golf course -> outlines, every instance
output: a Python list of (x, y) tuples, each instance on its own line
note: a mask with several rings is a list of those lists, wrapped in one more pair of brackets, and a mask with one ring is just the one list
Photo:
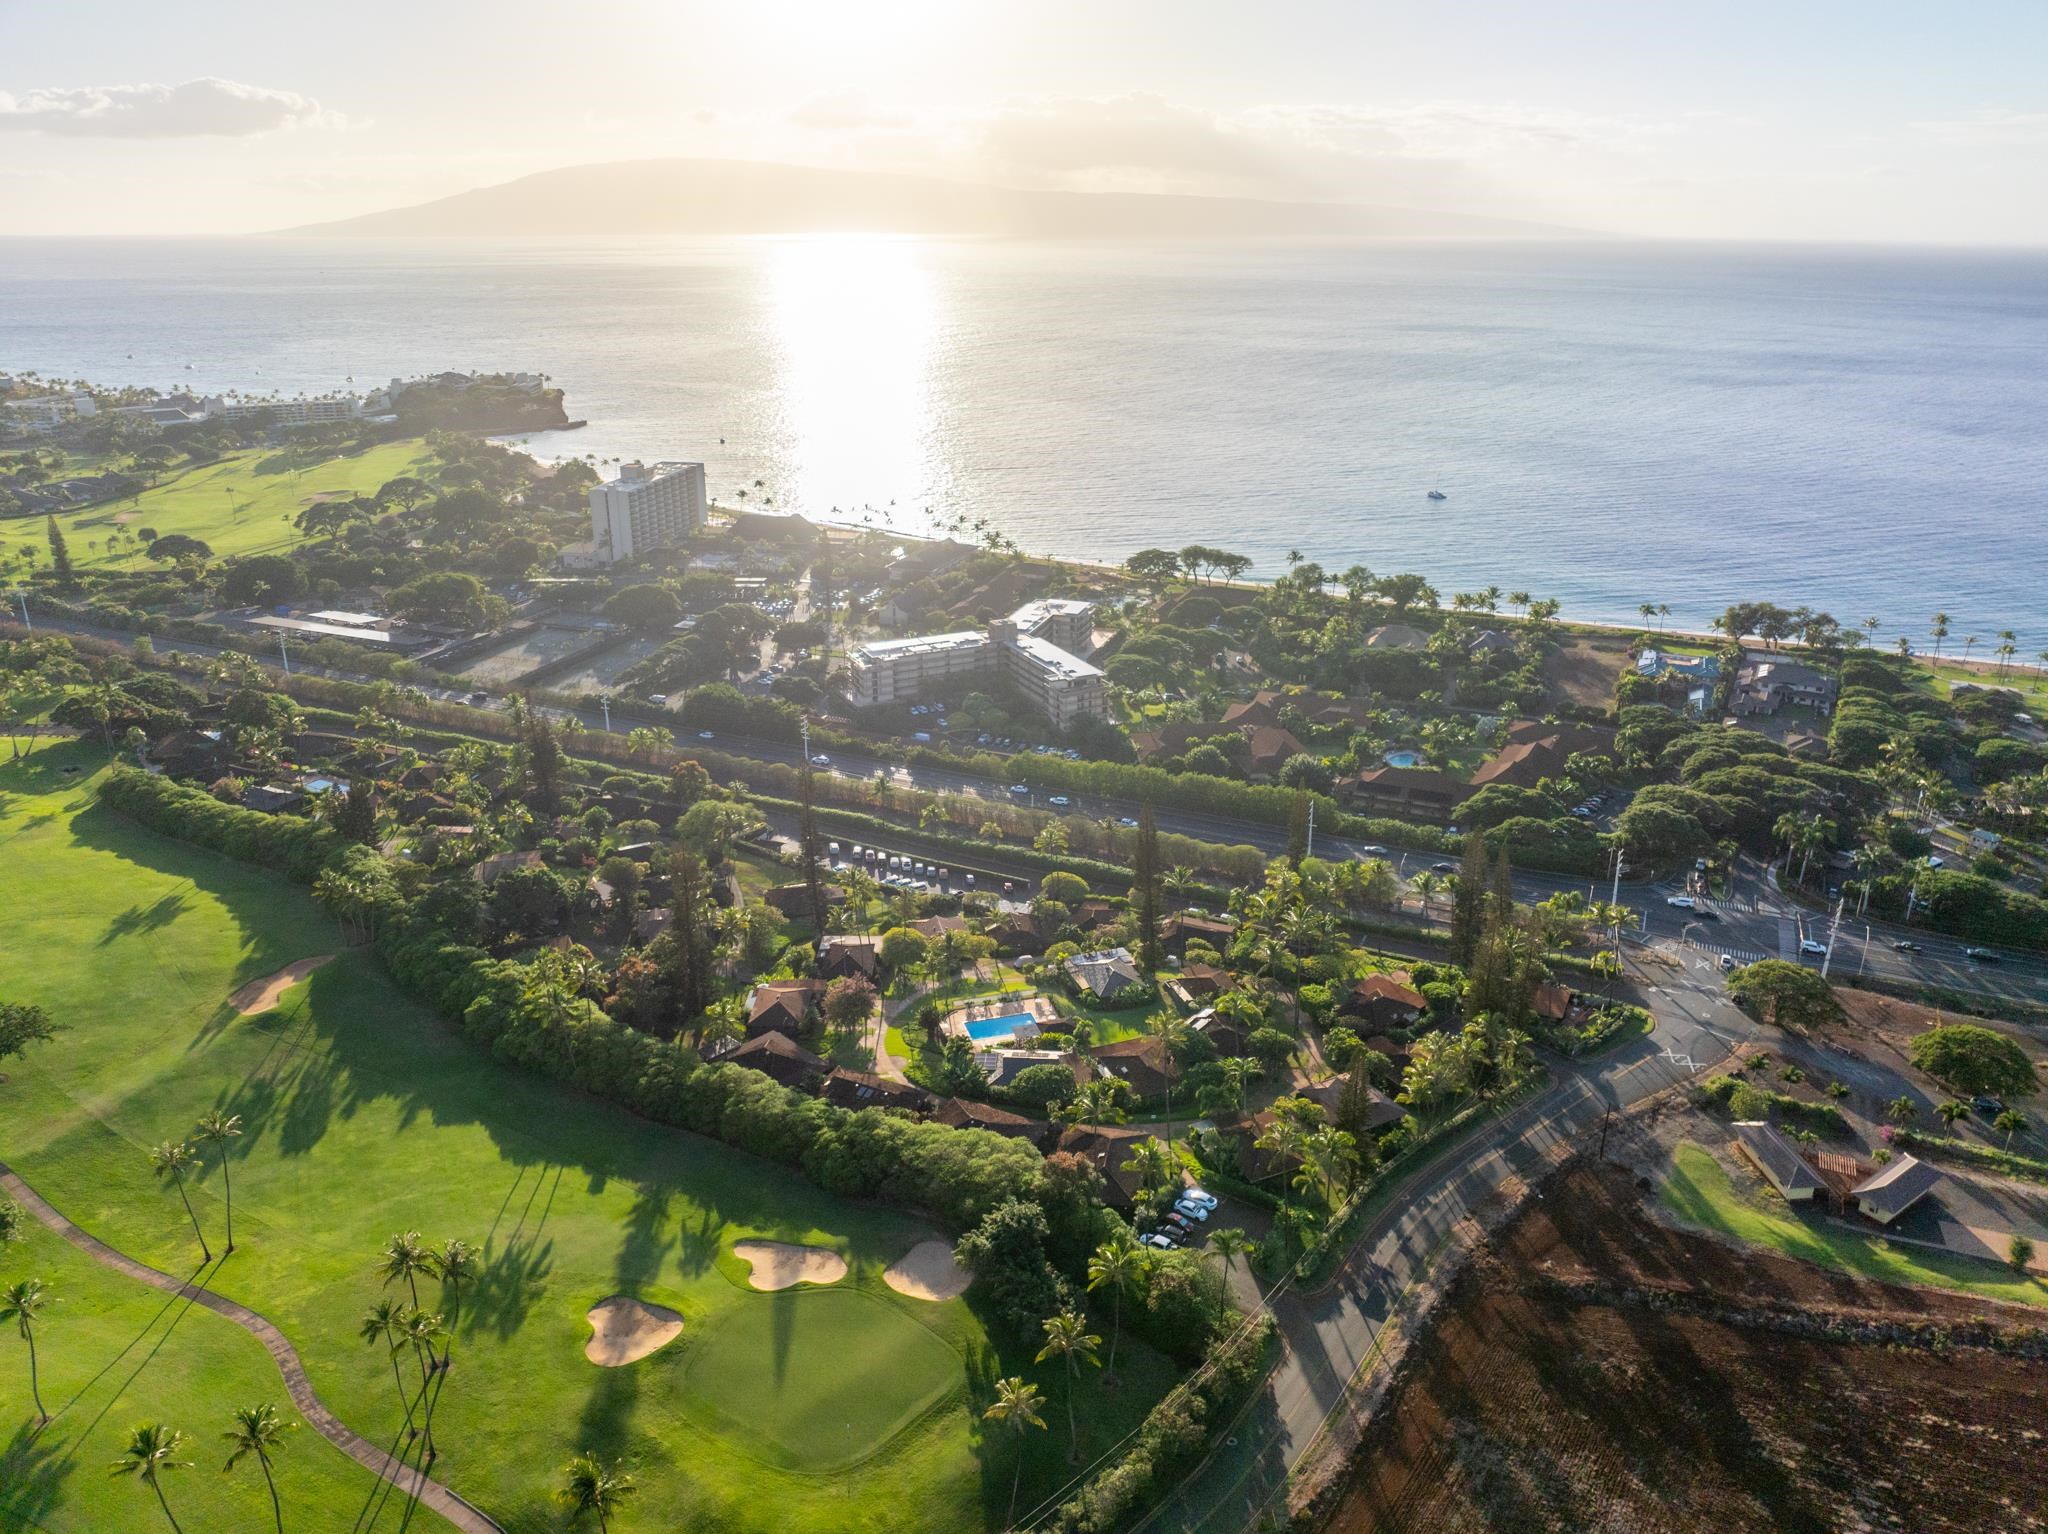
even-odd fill
[[(394, 1232), (470, 1242), (481, 1261), (453, 1307), (420, 1284), (420, 1300), (450, 1313), (449, 1364), (433, 1420), (434, 1477), (510, 1531), (568, 1528), (557, 1493), (564, 1464), (585, 1449), (623, 1462), (637, 1489), (613, 1529), (970, 1531), (1001, 1526), (1019, 1435), (993, 1433), (980, 1418), (999, 1375), (1025, 1374), (1044, 1390), (1050, 1430), (1024, 1436), (1023, 1507), (1069, 1478), (1064, 1375), (986, 1331), (970, 1297), (932, 1302), (895, 1292), (882, 1274), (935, 1230), (910, 1212), (834, 1199), (785, 1169), (630, 1114), (495, 1061), (397, 990), (368, 950), (351, 948), (298, 885), (138, 828), (96, 802), (105, 753), (87, 741), (55, 741), (0, 769), (0, 869), (13, 905), (0, 958), (0, 999), (41, 1005), (65, 1031), (8, 1064), (0, 1089), (0, 1158), (58, 1212), (121, 1253), (250, 1308), (284, 1333), (326, 1409), (377, 1447), (409, 1453), (390, 1349), (358, 1337), (368, 1308), (405, 1292), (379, 1278), (380, 1252)], [(47, 1426), (36, 1432), (26, 1349), (10, 1324), (0, 1343), (0, 1528), (71, 1531), (166, 1527), (148, 1487), (108, 1472), (137, 1424), (161, 1421), (190, 1435), (162, 1489), (188, 1531), (269, 1528), (270, 1499), (252, 1461), (222, 1474), (232, 1411), (268, 1401), (299, 1421), (264, 1345), (229, 1320), (124, 1276), (32, 1223), (26, 1241), (0, 1249), (0, 1287), (37, 1276), (49, 1287), (35, 1337)], [(289, 1432), (273, 1456), (286, 1527), (295, 1531), (446, 1527), (309, 1428)], [(1126, 1334), (1114, 1390), (1088, 1378), (1077, 1398), (1083, 1464), (1130, 1432), (1174, 1379), (1172, 1364)], [(591, 1361), (592, 1308), (618, 1295), (681, 1319), (650, 1352), (611, 1368)], [(762, 1292), (731, 1248), (752, 1238), (823, 1248), (845, 1259), (845, 1277)], [(147, 1153), (215, 1110), (241, 1117), (239, 1137), (199, 1147), (185, 1187), (216, 1260), (203, 1266), (192, 1220)], [(331, 954), (261, 1012), (243, 1013), (228, 998), (292, 964)], [(231, 1192), (234, 1251), (224, 1255)]]
[[(135, 498), (57, 514), (75, 567), (137, 568), (146, 566), (145, 543), (127, 536), (147, 527), (159, 537), (180, 534), (204, 541), (217, 557), (279, 550), (303, 539), (294, 519), (312, 502), (374, 493), (390, 480), (415, 473), (426, 453), (420, 440), (408, 439), (376, 446), (360, 453), (326, 456), (298, 449), (245, 450), (170, 474)], [(21, 548), (34, 549), (40, 568), (48, 568), (45, 518), (37, 516), (0, 521), (0, 564), (12, 564)], [(110, 546), (110, 534), (123, 536)]]

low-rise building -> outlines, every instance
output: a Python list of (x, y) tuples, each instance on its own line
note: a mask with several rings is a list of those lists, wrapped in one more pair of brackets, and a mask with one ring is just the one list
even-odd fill
[(1729, 704), (1730, 712), (1739, 717), (1774, 715), (1786, 705), (1809, 707), (1824, 715), (1831, 712), (1839, 690), (1836, 678), (1813, 667), (1771, 652), (1745, 652), (1742, 665), (1738, 668)]
[(1148, 1034), (1140, 1037), (1096, 1046), (1088, 1052), (1102, 1073), (1125, 1081), (1140, 1100), (1165, 1097), (1177, 1076), (1166, 1041), (1160, 1035)]
[(1354, 982), (1340, 993), (1336, 1010), (1339, 1017), (1364, 1024), (1379, 1032), (1408, 1027), (1428, 1008), (1427, 999), (1410, 983), (1411, 978), (1406, 971), (1368, 975)]
[(1890, 1226), (1941, 1181), (1941, 1172), (1910, 1154), (1901, 1154), (1854, 1186), (1850, 1195), (1858, 1212), (1882, 1225)]
[(817, 974), (827, 980), (846, 977), (857, 977), (873, 982), (878, 978), (881, 968), (879, 954), (881, 938), (872, 936), (829, 935), (820, 941)]
[(1810, 1202), (1821, 1191), (1822, 1179), (1800, 1155), (1796, 1147), (1771, 1125), (1760, 1121), (1741, 1121), (1733, 1126), (1736, 1148), (1772, 1185), (1789, 1202)]
[(1093, 608), (1087, 603), (1043, 600), (1029, 603), (983, 630), (965, 630), (856, 645), (848, 656), (848, 698), (858, 707), (875, 707), (916, 698), (953, 677), (994, 673), (1013, 683), (1053, 725), (1062, 729), (1083, 720), (1108, 717), (1105, 673), (1048, 635), (1085, 636)]
[(1056, 1131), (1053, 1125), (988, 1103), (953, 1097), (941, 1101), (931, 1115), (935, 1121), (955, 1128), (979, 1129), (1013, 1138), (1023, 1139), (1043, 1151), (1054, 1138)]
[(779, 1032), (792, 1039), (802, 1032), (823, 995), (825, 983), (817, 979), (763, 982), (755, 987), (749, 997), (745, 1037), (752, 1039), (769, 1032)]
[(1383, 766), (1339, 781), (1338, 794), (1362, 812), (1411, 819), (1448, 820), (1455, 805), (1469, 792), (1467, 786), (1457, 778), (1435, 769)]
[(1077, 991), (1105, 1000), (1117, 997), (1145, 981), (1128, 949), (1119, 947), (1096, 952), (1075, 954), (1065, 960), (1065, 971)]
[(896, 1081), (866, 1072), (834, 1067), (825, 1078), (821, 1094), (824, 1100), (834, 1106), (850, 1110), (869, 1108), (894, 1109), (922, 1113), (929, 1109), (933, 1100), (929, 1093), (907, 1082)]
[(781, 1031), (768, 1031), (736, 1044), (713, 1056), (714, 1063), (728, 1063), (759, 1071), (784, 1086), (805, 1091), (829, 1074), (831, 1068), (827, 1062)]

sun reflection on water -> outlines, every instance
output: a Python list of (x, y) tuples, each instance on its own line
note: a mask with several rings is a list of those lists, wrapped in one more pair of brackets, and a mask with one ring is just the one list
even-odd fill
[(844, 233), (774, 241), (765, 266), (769, 335), (778, 354), (777, 433), (784, 441), (790, 478), (777, 497), (779, 508), (853, 521), (871, 513), (875, 521), (915, 528), (935, 488), (931, 374), (940, 313), (935, 278), (919, 240)]

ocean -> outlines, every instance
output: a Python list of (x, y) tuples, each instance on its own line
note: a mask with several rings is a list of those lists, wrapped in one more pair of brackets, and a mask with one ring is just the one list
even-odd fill
[(2027, 656), (2048, 644), (2048, 254), (1635, 243), (1020, 243), (824, 236), (794, 239), (548, 243), (0, 240), (0, 369), (205, 391), (320, 392), (441, 368), (544, 371), (588, 427), (531, 439), (543, 457), (704, 459), (715, 500), (928, 531), (942, 525), (996, 528), (1031, 551), (1111, 561), (1144, 546), (1208, 543), (1246, 553), (1270, 576), (1296, 552), (1329, 568), (1420, 571), (1444, 593), (1495, 586), (1558, 599), (1567, 618), (1632, 622), (1640, 602), (1669, 604), (1672, 624), (1698, 627), (1736, 599), (1811, 605), (1923, 645), (1935, 611), (1951, 614), (1951, 648), (2013, 628)]

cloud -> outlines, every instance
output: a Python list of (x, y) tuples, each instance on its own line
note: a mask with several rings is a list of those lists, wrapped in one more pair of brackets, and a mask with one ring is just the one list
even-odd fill
[(883, 112), (876, 109), (859, 92), (841, 92), (812, 98), (789, 113), (788, 120), (792, 125), (815, 132), (834, 133), (880, 129), (898, 129), (909, 126), (911, 119), (904, 114)]
[(2026, 112), (2001, 109), (1985, 109), (1963, 119), (1918, 122), (1912, 125), (1918, 131), (1943, 144), (1967, 147), (1991, 147), (2030, 146), (2048, 143), (2048, 112)]
[(68, 137), (165, 138), (212, 136), (245, 137), (296, 126), (336, 121), (334, 114), (323, 112), (317, 102), (297, 93), (209, 77), (174, 85), (142, 84), (34, 90), (17, 97), (0, 91), (0, 131), (31, 132)]

